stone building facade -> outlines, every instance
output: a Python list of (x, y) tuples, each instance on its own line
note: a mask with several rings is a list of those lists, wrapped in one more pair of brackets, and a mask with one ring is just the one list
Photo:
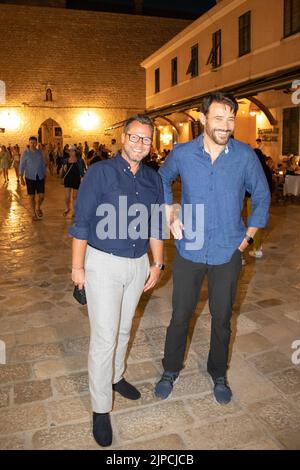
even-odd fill
[(159, 135), (156, 140), (157, 147), (171, 149), (176, 142), (184, 142), (191, 139), (201, 131), (198, 109), (202, 99), (206, 94), (217, 91), (225, 91), (233, 93), (239, 101), (239, 110), (236, 121), (235, 138), (255, 147), (257, 137), (262, 139), (265, 154), (277, 161), (291, 154), (297, 155), (300, 162), (300, 0), (219, 0), (216, 5), (173, 38), (142, 63), (146, 70), (146, 101), (147, 111), (156, 121)]
[(68, 143), (98, 140), (107, 144), (116, 134), (105, 134), (105, 129), (112, 123), (124, 120), (131, 114), (145, 109), (145, 72), (139, 63), (190, 23), (186, 20), (72, 10), (57, 8), (0, 4), (0, 19), (2, 26), (0, 64), (0, 79), (5, 87), (5, 96), (0, 92), (0, 143), (26, 145), (29, 135), (37, 135), (39, 130), (42, 141), (57, 141), (63, 139), (63, 144)]

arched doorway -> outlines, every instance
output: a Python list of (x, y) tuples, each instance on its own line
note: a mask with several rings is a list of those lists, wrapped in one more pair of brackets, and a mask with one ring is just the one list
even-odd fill
[(62, 129), (59, 124), (54, 119), (50, 118), (49, 118), (43, 122), (40, 127), (38, 131), (38, 139), (39, 143), (44, 144), (51, 144), (54, 146), (58, 144), (59, 143), (63, 146), (63, 138)]

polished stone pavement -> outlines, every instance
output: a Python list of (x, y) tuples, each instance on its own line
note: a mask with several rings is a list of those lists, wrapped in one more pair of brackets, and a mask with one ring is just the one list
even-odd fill
[[(300, 338), (300, 247), (299, 241), (300, 205), (291, 202), (272, 206), (270, 222), (264, 245), (264, 258), (255, 260), (247, 256), (241, 278), (239, 292), (232, 321), (233, 339), (231, 365), (228, 376), (235, 397), (229, 406), (220, 406), (213, 401), (211, 386), (205, 367), (208, 348), (210, 319), (207, 302), (207, 288), (203, 287), (191, 330), (192, 335), (185, 367), (170, 399), (162, 402), (153, 396), (153, 386), (160, 375), (165, 333), (171, 314), (171, 290), (172, 286), (170, 265), (174, 252), (173, 241), (167, 242), (166, 259), (167, 269), (161, 284), (150, 294), (142, 297), (135, 316), (126, 377), (141, 389), (142, 397), (137, 403), (116, 396), (112, 416), (114, 435), (112, 449), (300, 449), (300, 365), (292, 363), (292, 353), (300, 360), (300, 355), (290, 345)], [(70, 255), (71, 241), (66, 231), (72, 219), (63, 219), (63, 188), (55, 177), (48, 177), (44, 221), (31, 222), (27, 196), (23, 187), (18, 187), (11, 170), (8, 187), (0, 181), (0, 202), (1, 206), (0, 239), (1, 266), (0, 275), (0, 339), (6, 343), (6, 365), (0, 365), (0, 449), (100, 449), (91, 437), (90, 406), (87, 375), (87, 357), (89, 326), (86, 308), (78, 306), (72, 297), (72, 284), (70, 280)]]

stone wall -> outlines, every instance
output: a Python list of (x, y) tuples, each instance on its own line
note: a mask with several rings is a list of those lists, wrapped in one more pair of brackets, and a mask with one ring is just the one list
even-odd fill
[[(190, 23), (185, 20), (106, 13), (0, 4), (0, 21), (5, 27), (1, 35), (0, 78), (6, 85), (6, 103), (0, 106), (0, 127), (4, 128), (3, 112), (17, 115), (19, 122), (18, 129), (6, 129), (4, 134), (0, 134), (0, 141), (4, 143), (25, 142), (30, 134), (36, 134), (41, 123), (48, 118), (54, 119), (62, 127), (66, 142), (93, 140), (110, 141), (112, 136), (104, 136), (105, 127), (124, 119), (136, 111), (145, 109), (145, 72), (140, 66), (141, 61), (152, 53)], [(94, 131), (83, 132), (78, 123), (81, 113), (89, 110), (97, 114), (99, 125)], [(46, 101), (46, 87), (51, 87), (53, 102)]]

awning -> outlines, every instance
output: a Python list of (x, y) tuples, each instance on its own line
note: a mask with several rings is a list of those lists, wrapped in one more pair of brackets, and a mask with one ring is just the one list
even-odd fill
[[(232, 86), (210, 90), (210, 92), (221, 92), (232, 93), (237, 99), (246, 98), (257, 94), (261, 92), (270, 90), (286, 86), (290, 86), (293, 80), (299, 79), (300, 75), (300, 64), (299, 66), (289, 69), (283, 71), (279, 71), (269, 75), (256, 79), (248, 80)], [(208, 94), (207, 92), (189, 99), (176, 102), (171, 105), (169, 105), (158, 108), (144, 111), (147, 115), (154, 119), (159, 116), (165, 115), (169, 115), (175, 112), (185, 111), (192, 108), (196, 108), (200, 106), (202, 99)], [(125, 120), (106, 128), (105, 131), (116, 129), (124, 125)]]

